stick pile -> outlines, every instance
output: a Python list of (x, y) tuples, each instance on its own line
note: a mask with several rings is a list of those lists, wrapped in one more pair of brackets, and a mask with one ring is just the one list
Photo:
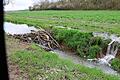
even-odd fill
[(60, 48), (60, 45), (58, 43), (47, 31), (43, 30), (38, 30), (40, 31), (35, 32), (37, 31), (32, 31), (31, 33), (23, 34), (14, 34), (13, 37), (21, 40), (22, 41), (28, 42), (29, 43), (33, 42), (44, 46), (49, 48), (50, 49)]

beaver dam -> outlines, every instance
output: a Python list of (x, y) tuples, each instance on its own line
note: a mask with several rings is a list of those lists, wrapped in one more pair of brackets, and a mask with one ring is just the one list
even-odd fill
[[(28, 42), (31, 43), (33, 42), (38, 44), (41, 45), (45, 46), (46, 51), (47, 50), (51, 50), (56, 48), (60, 48), (60, 47), (56, 40), (46, 31), (42, 29), (39, 29), (39, 30), (35, 28), (32, 26), (33, 27), (28, 27), (28, 26), (24, 24), (20, 25), (16, 25), (11, 23), (5, 23), (5, 31), (8, 35), (21, 40), (22, 41)], [(9, 28), (6, 26), (12, 26), (14, 27), (9, 27)]]
[[(31, 26), (27, 27), (29, 26), (25, 24), (14, 24), (9, 22), (5, 22), (4, 25), (4, 31), (5, 31), (7, 35), (12, 36), (14, 38), (21, 39), (19, 40), (24, 41), (30, 43), (32, 43), (33, 42), (37, 44), (41, 47), (45, 49), (47, 51), (52, 51), (50, 52), (55, 53), (64, 58), (70, 59), (74, 62), (78, 64), (79, 64), (92, 68), (96, 68), (100, 69), (104, 72), (110, 74), (118, 74), (117, 71), (116, 71), (111, 68), (109, 63), (111, 59), (115, 58), (116, 55), (118, 50), (118, 45), (120, 42), (120, 37), (119, 39), (116, 35), (116, 37), (110, 37), (112, 36), (108, 37), (107, 35), (107, 38), (109, 38), (112, 40), (108, 45), (108, 47), (107, 51), (106, 56), (105, 56), (102, 58), (94, 59), (90, 59), (86, 60), (82, 59), (78, 56), (76, 54), (69, 52), (59, 50), (61, 49), (61, 48), (59, 44), (48, 32), (43, 29), (38, 29), (33, 26), (29, 27)], [(103, 36), (100, 37), (104, 37), (106, 38), (103, 34), (101, 33), (93, 33), (94, 36), (98, 36), (103, 35)], [(96, 60), (96, 62), (91, 62), (94, 60)]]

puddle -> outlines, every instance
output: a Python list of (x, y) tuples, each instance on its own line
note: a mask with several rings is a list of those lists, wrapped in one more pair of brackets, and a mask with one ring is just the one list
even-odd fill
[(32, 29), (34, 31), (38, 31), (37, 30), (36, 28), (32, 26), (28, 27), (28, 25), (24, 24), (14, 24), (9, 22), (5, 22), (4, 25), (4, 31), (8, 34), (14, 35), (15, 34), (22, 34), (31, 33)]

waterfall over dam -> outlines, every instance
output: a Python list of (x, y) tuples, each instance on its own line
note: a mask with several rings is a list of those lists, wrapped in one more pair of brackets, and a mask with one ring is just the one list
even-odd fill
[(115, 58), (118, 51), (118, 49), (120, 42), (120, 37), (116, 37), (118, 36), (111, 34), (113, 35), (110, 35), (106, 33), (93, 33), (94, 37), (103, 37), (105, 39), (111, 39), (112, 40), (108, 45), (107, 49), (106, 54), (103, 58), (98, 58), (98, 60), (97, 60), (99, 64), (105, 64), (109, 66), (112, 66), (108, 63), (114, 58)]

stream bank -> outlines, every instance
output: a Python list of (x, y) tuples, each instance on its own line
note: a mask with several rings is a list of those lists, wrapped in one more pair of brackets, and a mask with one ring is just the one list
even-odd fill
[[(9, 63), (8, 63), (10, 75), (10, 80), (28, 80), (32, 79), (39, 80), (37, 79), (44, 80), (42, 79), (51, 80), (63, 80), (67, 79), (72, 80), (82, 80), (80, 79), (87, 80), (85, 79), (92, 80), (119, 80), (120, 78), (117, 76), (113, 75), (109, 75), (104, 73), (100, 70), (96, 70), (95, 68), (90, 68), (77, 64), (77, 65), (72, 62), (74, 61), (67, 60), (58, 56), (58, 55), (54, 53), (48, 52), (44, 50), (40, 47), (35, 44), (31, 43), (28, 47), (24, 48), (23, 49), (23, 50), (20, 49), (16, 52), (15, 50), (14, 53), (9, 55), (8, 58)], [(13, 37), (5, 36), (7, 37), (7, 41), (5, 41), (12, 44), (7, 48), (15, 48), (17, 47), (13, 45), (16, 43), (16, 42), (14, 38)], [(18, 39), (17, 41), (19, 41), (19, 44), (23, 44), (24, 46), (24, 43)], [(18, 45), (21, 46), (22, 48), (22, 45)], [(10, 42), (9, 40), (10, 38)]]
[[(99, 65), (95, 63), (84, 60), (80, 59), (80, 57), (76, 55), (72, 55), (74, 54), (70, 55), (69, 56), (70, 52), (66, 52), (58, 50), (53, 50), (54, 53), (58, 54), (62, 57), (70, 59), (74, 60), (72, 61), (78, 64), (81, 64), (91, 68), (96, 68), (94, 67), (101, 69), (103, 72), (111, 74), (116, 74), (118, 73), (109, 67), (105, 65)], [(24, 31), (23, 25), (22, 28)], [(7, 26), (10, 27), (10, 26), (11, 25)], [(31, 30), (32, 29), (28, 30), (31, 31)], [(21, 26), (20, 24), (19, 26)], [(12, 31), (11, 29), (10, 31)], [(12, 22), (12, 24), (13, 24), (13, 23)], [(13, 26), (12, 25), (12, 27), (13, 27)], [(13, 32), (14, 32), (14, 31), (13, 30)], [(26, 32), (27, 32), (27, 31), (26, 30)], [(29, 32), (28, 31), (28, 33), (29, 33)]]

